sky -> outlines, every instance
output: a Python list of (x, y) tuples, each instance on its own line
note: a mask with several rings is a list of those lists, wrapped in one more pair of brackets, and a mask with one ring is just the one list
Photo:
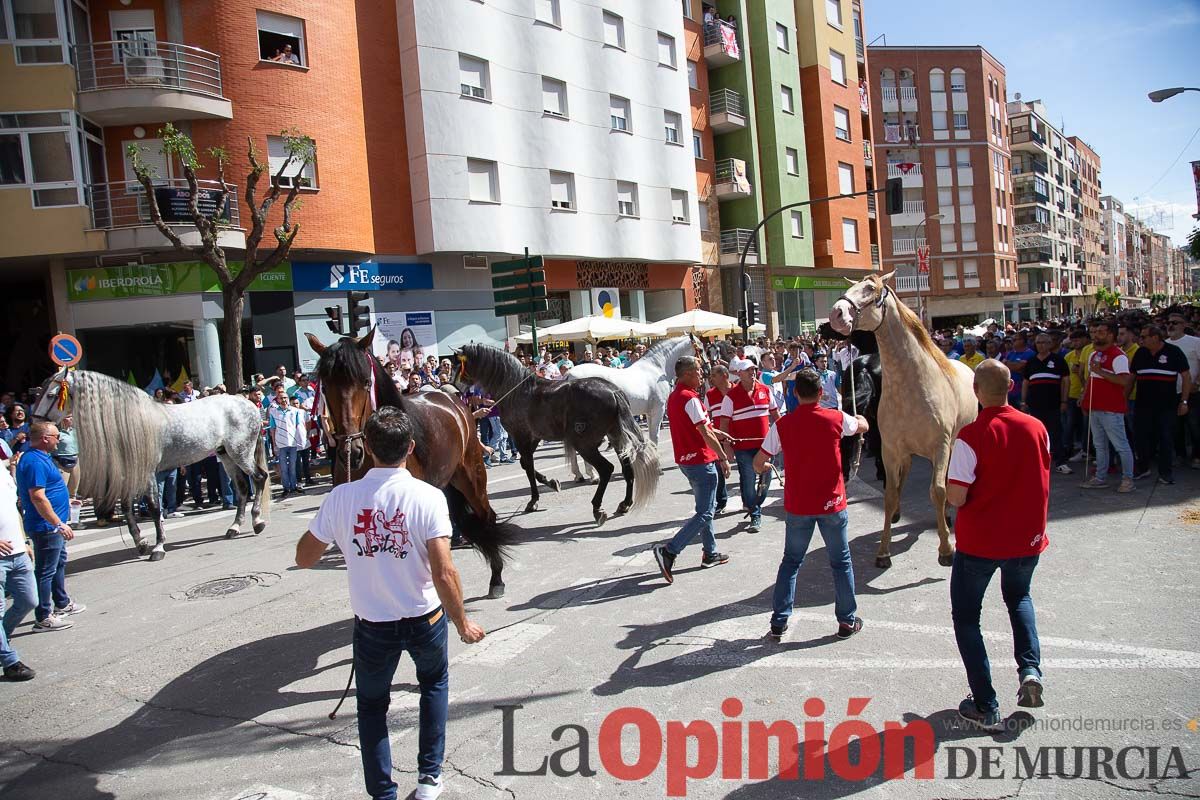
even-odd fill
[(1191, 217), (1199, 210), (1189, 162), (1200, 159), (1200, 92), (1186, 92), (1156, 105), (1146, 97), (1150, 90), (1180, 86), (1200, 87), (1200, 0), (1008, 0), (1003, 4), (972, 0), (863, 0), (867, 42), (892, 45), (982, 45), (1006, 67), (1008, 99), (1020, 92), (1024, 101), (1043, 100), (1051, 123), (1088, 143), (1100, 155), (1102, 192), (1123, 201), (1127, 213), (1136, 213), (1181, 245), (1197, 222)]

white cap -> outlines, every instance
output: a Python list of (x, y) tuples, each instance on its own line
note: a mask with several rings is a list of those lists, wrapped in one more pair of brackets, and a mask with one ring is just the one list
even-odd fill
[(730, 361), (728, 369), (732, 372), (740, 372), (749, 369), (756, 369), (756, 365), (748, 359), (744, 359), (735, 357)]

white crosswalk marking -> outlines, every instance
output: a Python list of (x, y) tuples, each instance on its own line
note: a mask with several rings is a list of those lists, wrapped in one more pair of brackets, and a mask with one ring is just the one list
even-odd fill
[(520, 623), (489, 635), (481, 642), (461, 652), (452, 660), (452, 664), (475, 664), (491, 666), (499, 666), (509, 662), (552, 631), (555, 626), (535, 623)]

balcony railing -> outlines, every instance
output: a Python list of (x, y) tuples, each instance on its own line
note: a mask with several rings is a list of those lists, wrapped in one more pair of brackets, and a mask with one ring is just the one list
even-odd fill
[(1049, 196), (1040, 192), (1026, 192), (1014, 194), (1013, 201), (1015, 205), (1029, 204), (1034, 203), (1049, 204), (1050, 200)]
[(716, 21), (706, 25), (704, 31), (704, 55), (710, 66), (721, 66), (740, 61), (741, 57), (736, 28), (728, 23), (721, 21)]
[(867, 204), (868, 216), (871, 218), (875, 218), (877, 213), (877, 206), (876, 197), (873, 195), (867, 195)]
[(1010, 134), (1011, 144), (1020, 144), (1032, 142), (1045, 147), (1045, 138), (1032, 129), (1024, 129), (1026, 130), (1014, 131)]
[(896, 290), (901, 293), (910, 293), (920, 291), (927, 292), (929, 289), (929, 275), (926, 273), (915, 275), (896, 276), (895, 280), (896, 284)]
[(881, 98), (885, 101), (896, 101), (898, 98), (898, 88), (894, 86), (883, 86), (881, 89)]
[[(887, 177), (892, 178), (910, 176), (922, 176), (922, 167), (920, 163), (910, 162), (889, 162), (887, 166)], [(905, 170), (898, 166), (902, 163), (907, 163), (912, 165)]]
[(738, 264), (743, 247), (749, 242), (749, 246), (747, 250), (747, 262), (752, 263), (758, 263), (758, 252), (757, 241), (752, 235), (752, 229), (723, 229), (719, 236), (719, 246), (720, 262), (724, 264)]
[(1051, 250), (1040, 248), (1020, 248), (1018, 251), (1018, 264), (1049, 264), (1053, 259), (1053, 254)]
[(902, 214), (925, 215), (925, 205), (924, 200), (903, 200)]
[(870, 257), (872, 266), (878, 268), (881, 262), (879, 244), (870, 244)]
[[(153, 225), (148, 197), (140, 183), (132, 182), (101, 183), (88, 186), (89, 202), (92, 212), (94, 228), (108, 230)], [(187, 182), (182, 179), (155, 181), (155, 196), (161, 216), (168, 224), (192, 226), (192, 220), (188, 206), (190, 197)], [(212, 181), (198, 181), (199, 207), (202, 213), (214, 215), (231, 229), (240, 227), (237, 186), (228, 185), (229, 192), (222, 197), (220, 184)]]
[(873, 147), (872, 142), (868, 140), (863, 140), (863, 153), (864, 163), (868, 166), (873, 166)]
[(710, 93), (710, 114), (731, 114), (743, 117), (746, 116), (744, 100), (741, 94), (731, 89), (721, 89)]
[(915, 254), (918, 247), (926, 246), (926, 237), (915, 238), (892, 239), (892, 251), (893, 255), (902, 255)]
[(729, 199), (738, 199), (751, 196), (753, 190), (747, 174), (746, 162), (739, 159), (729, 158), (718, 161), (715, 165), (714, 188), (718, 200)]
[(183, 44), (151, 40), (126, 40), (82, 44), (74, 46), (78, 92), (108, 89), (152, 86), (171, 88), (192, 93), (223, 97), (220, 57), (214, 53)]
[(1012, 164), (1012, 175), (1031, 174), (1040, 174), (1044, 175), (1048, 173), (1048, 166), (1045, 162), (1034, 159), (1013, 159)]

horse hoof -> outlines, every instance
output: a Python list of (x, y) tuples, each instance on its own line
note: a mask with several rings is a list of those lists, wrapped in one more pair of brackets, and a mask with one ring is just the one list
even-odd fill
[(938, 560), (939, 566), (946, 567), (951, 567), (953, 562), (953, 554), (939, 554)]
[(623, 502), (618, 505), (616, 512), (617, 515), (622, 515), (628, 512), (631, 508), (631, 504)]
[(258, 522), (253, 525), (253, 530), (256, 535), (262, 533), (265, 529), (268, 523), (264, 522)]
[(226, 532), (225, 536), (226, 540), (236, 538), (240, 533), (240, 529), (236, 528), (229, 528)]
[(487, 597), (489, 599), (500, 599), (504, 597), (505, 593), (505, 584), (498, 584), (490, 587)]
[(901, 515), (899, 511), (898, 511), (893, 514), (891, 520), (891, 524), (896, 524), (900, 521)]
[(599, 527), (605, 524), (609, 518), (607, 512), (596, 510), (598, 511), (594, 511), (594, 517), (597, 527)]
[(561, 492), (561, 483), (556, 479), (554, 479), (549, 482), (548, 486), (556, 492)]
[(165, 551), (161, 550), (155, 550), (151, 552), (149, 559), (150, 562), (157, 562), (163, 560), (165, 556)]
[(139, 543), (136, 547), (137, 552), (141, 556), (146, 556), (150, 554), (152, 548), (149, 544), (145, 543)]
[(538, 502), (532, 501), (526, 505), (525, 509), (525, 513), (530, 513), (534, 512), (538, 510)]
[(877, 556), (875, 562), (876, 567), (882, 569), (889, 569), (891, 566), (891, 560), (890, 556)]

